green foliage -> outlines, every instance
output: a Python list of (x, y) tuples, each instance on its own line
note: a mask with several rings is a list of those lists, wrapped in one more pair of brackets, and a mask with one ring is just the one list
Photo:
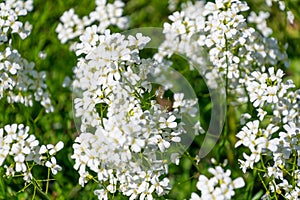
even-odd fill
[[(30, 126), (31, 130), (42, 143), (56, 143), (60, 140), (64, 142), (65, 147), (57, 156), (63, 171), (54, 176), (55, 181), (50, 181), (49, 190), (46, 196), (50, 199), (95, 199), (93, 192), (95, 184), (89, 184), (84, 188), (78, 185), (78, 174), (73, 168), (73, 161), (70, 157), (72, 153), (72, 145), (77, 134), (72, 109), (72, 95), (71, 91), (62, 87), (63, 80), (67, 76), (72, 77), (72, 69), (76, 62), (76, 56), (69, 50), (69, 45), (63, 45), (59, 42), (55, 29), (63, 12), (73, 7), (79, 15), (88, 14), (94, 7), (94, 1), (88, 0), (76, 1), (72, 0), (56, 1), (34, 0), (34, 11), (28, 14), (25, 18), (34, 26), (31, 35), (23, 41), (14, 35), (14, 41), (12, 45), (17, 48), (23, 57), (30, 61), (34, 61), (37, 71), (46, 71), (47, 77), (46, 82), (50, 91), (55, 109), (53, 113), (45, 114), (41, 106), (35, 104), (31, 109), (19, 104), (8, 104), (4, 99), (0, 100), (0, 128), (9, 123), (23, 123)], [(273, 36), (284, 42), (289, 42), (288, 52), (291, 59), (291, 66), (288, 70), (288, 76), (293, 79), (296, 85), (300, 88), (300, 47), (300, 22), (299, 1), (289, 1), (289, 6), (296, 16), (296, 21), (294, 25), (285, 25), (283, 15), (279, 10), (275, 8), (271, 11), (273, 15), (269, 24), (274, 30)], [(156, 0), (152, 1), (142, 0), (126, 0), (125, 15), (130, 15), (130, 28), (145, 27), (163, 27), (163, 23), (168, 21), (169, 12), (167, 8), (167, 1)], [(190, 197), (191, 192), (196, 191), (196, 182), (199, 175), (198, 168), (205, 172), (211, 164), (209, 159), (205, 158), (196, 168), (190, 156), (185, 155), (178, 166), (170, 166), (169, 175), (173, 188), (167, 198), (174, 199), (184, 199)], [(188, 64), (184, 59), (173, 56), (173, 68), (179, 71), (189, 81), (198, 97), (200, 103), (201, 123), (205, 129), (209, 125), (211, 106), (208, 90), (202, 77), (197, 73), (190, 72)], [(240, 127), (236, 127), (237, 117), (232, 117), (227, 130), (228, 135), (224, 135), (220, 138), (221, 142), (208, 156), (213, 155), (220, 161), (227, 157), (233, 174), (237, 176), (235, 172), (239, 167), (235, 157), (234, 146), (235, 138), (233, 134)], [(22, 191), (22, 179), (6, 179), (2, 177), (4, 170), (0, 167), (0, 199), (30, 199), (35, 191), (33, 185)], [(255, 199), (259, 199), (262, 195), (261, 186), (254, 183), (248, 186), (247, 192), (252, 193)], [(196, 155), (201, 144), (201, 136), (198, 136), (188, 151)], [(259, 12), (262, 0), (249, 1), (250, 6)], [(99, 104), (98, 111), (105, 116), (107, 107), (103, 104)], [(45, 194), (36, 190), (36, 199), (45, 199)], [(36, 174), (45, 179), (48, 174), (37, 169)], [(45, 60), (40, 59), (38, 55), (43, 50), (47, 55)], [(236, 110), (229, 108), (230, 116), (237, 116)], [(240, 193), (239, 199), (246, 199), (246, 194)], [(247, 173), (250, 178), (248, 182), (253, 178)]]

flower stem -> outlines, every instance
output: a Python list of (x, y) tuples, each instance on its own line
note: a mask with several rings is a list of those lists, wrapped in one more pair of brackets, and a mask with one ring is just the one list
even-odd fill
[(45, 194), (48, 194), (49, 183), (50, 179), (49, 181), (50, 177), (50, 168), (48, 168), (47, 178), (46, 187)]

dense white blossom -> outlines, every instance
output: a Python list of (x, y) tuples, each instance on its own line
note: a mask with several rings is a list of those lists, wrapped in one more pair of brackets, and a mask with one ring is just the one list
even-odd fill
[[(168, 0), (168, 9), (173, 12), (163, 26), (165, 38), (153, 58), (142, 58), (138, 55), (152, 39), (140, 33), (128, 36), (118, 33), (112, 33), (108, 28), (112, 25), (124, 30), (129, 27), (128, 17), (123, 15), (123, 8), (127, 5), (120, 0), (111, 1), (103, 0), (95, 0), (95, 9), (81, 19), (73, 7), (63, 13), (55, 30), (61, 43), (71, 42), (70, 50), (74, 51), (78, 59), (74, 71), (73, 81), (67, 77), (62, 87), (71, 87), (74, 94), (74, 110), (79, 133), (72, 146), (74, 151), (71, 157), (75, 162), (73, 167), (79, 174), (78, 184), (83, 187), (91, 181), (96, 181), (99, 187), (93, 191), (98, 199), (112, 199), (116, 193), (131, 199), (151, 200), (166, 194), (171, 190), (171, 181), (168, 177), (169, 163), (179, 165), (185, 139), (205, 132), (200, 123), (198, 113), (198, 99), (187, 98), (186, 92), (172, 92), (173, 84), (166, 75), (172, 64), (166, 59), (177, 53), (186, 57), (190, 65), (190, 70), (197, 69), (205, 80), (209, 88), (225, 87), (229, 112), (238, 113), (241, 127), (236, 136), (235, 144), (229, 139), (225, 138), (226, 145), (231, 145), (239, 151), (236, 158), (232, 158), (231, 162), (239, 163), (240, 171), (248, 176), (247, 171), (255, 170), (260, 177), (265, 190), (262, 199), (270, 199), (277, 195), (286, 199), (300, 199), (300, 91), (291, 80), (286, 80), (282, 69), (288, 66), (287, 45), (282, 45), (273, 37), (273, 30), (267, 25), (271, 13), (264, 11), (252, 12), (246, 2), (238, 0), (190, 1), (180, 4), (179, 0)], [(30, 23), (19, 19), (33, 10), (33, 0), (5, 0), (0, 3), (0, 100), (6, 100), (9, 104), (20, 103), (26, 106), (33, 106), (34, 102), (39, 102), (45, 109), (47, 113), (54, 111), (46, 83), (46, 73), (36, 71), (34, 63), (27, 60), (14, 48), (13, 39), (15, 35), (23, 40), (29, 36), (32, 28)], [(34, 135), (29, 134), (30, 128), (22, 124), (5, 124), (0, 130), (0, 166), (5, 169), (5, 177), (21, 176), (28, 186), (38, 180), (33, 177), (32, 168), (38, 165), (45, 167), (54, 175), (63, 169), (57, 162), (55, 155), (65, 147), (63, 142), (41, 145)], [(191, 200), (210, 199), (233, 199), (237, 189), (242, 188), (247, 184), (242, 177), (232, 178), (231, 170), (225, 169), (225, 165), (208, 168), (209, 177), (200, 173), (196, 186), (198, 191), (191, 194)], [(289, 8), (289, 1), (277, 0), (264, 0), (268, 7), (275, 5), (284, 12), (286, 21), (293, 25), (295, 17)], [(197, 155), (193, 161), (194, 166), (198, 169), (200, 160)], [(47, 56), (44, 51), (40, 51), (37, 56), (44, 60)], [(196, 120), (189, 123), (184, 120), (185, 116)], [(231, 118), (225, 131), (231, 130)], [(153, 80), (159, 80), (160, 86), (153, 85)], [(164, 96), (166, 91), (171, 91), (172, 95)], [(216, 159), (212, 159), (211, 164), (217, 164)], [(176, 10), (181, 5), (181, 11)], [(247, 186), (247, 192), (252, 190)]]
[[(248, 168), (253, 169), (255, 165), (261, 161), (264, 155), (269, 155), (272, 161), (268, 161), (265, 165), (268, 166), (265, 170), (265, 176), (272, 180), (269, 185), (269, 191), (278, 193), (278, 191), (287, 198), (297, 199), (299, 197), (298, 192), (300, 188), (298, 184), (292, 184), (287, 181), (298, 175), (299, 172), (293, 170), (288, 174), (284, 173), (290, 168), (290, 160), (294, 160), (294, 167), (300, 167), (300, 162), (299, 158), (300, 154), (299, 138), (300, 112), (299, 106), (300, 100), (299, 90), (293, 91), (295, 86), (291, 80), (283, 81), (283, 71), (279, 69), (277, 71), (271, 66), (266, 73), (263, 68), (262, 72), (258, 71), (253, 71), (246, 82), (247, 90), (251, 101), (254, 107), (258, 107), (256, 116), (251, 117), (258, 117), (258, 120), (248, 122), (236, 136), (239, 139), (236, 143), (236, 147), (242, 145), (250, 149), (250, 155), (243, 153), (243, 159), (239, 159), (244, 174)], [(263, 126), (266, 114), (269, 116), (270, 121), (267, 127)], [(268, 111), (271, 107), (272, 112)]]
[(18, 20), (19, 16), (26, 16), (29, 12), (33, 10), (33, 1), (31, 0), (22, 1), (18, 0), (7, 0), (0, 3), (0, 43), (1, 47), (0, 56), (0, 99), (5, 98), (8, 103), (20, 103), (26, 106), (33, 106), (33, 101), (39, 102), (45, 108), (46, 112), (53, 112), (54, 108), (52, 105), (45, 81), (46, 75), (43, 71), (39, 72), (34, 69), (35, 64), (26, 60), (18, 51), (12, 47), (13, 37), (10, 35), (16, 33), (24, 40), (30, 33), (31, 29), (31, 25), (27, 22), (24, 24)]
[(40, 102), (41, 105), (45, 108), (46, 112), (53, 112), (54, 108), (52, 104), (50, 99), (50, 95), (47, 90), (47, 86), (45, 82), (46, 74), (44, 71), (39, 72), (34, 69), (35, 64), (21, 57), (17, 50), (8, 47), (2, 52), (0, 52), (0, 99), (5, 98), (7, 99), (8, 103), (21, 103), (27, 106), (33, 106), (34, 101)]
[[(235, 147), (242, 145), (250, 150), (243, 153), (239, 161), (243, 172), (252, 169), (264, 161), (264, 156), (269, 156), (272, 161), (267, 163), (269, 167), (266, 176), (275, 177), (270, 184), (270, 191), (277, 192), (282, 189), (286, 198), (298, 199), (297, 193), (299, 189), (298, 185), (292, 185), (283, 178), (289, 180), (297, 174), (292, 173), (284, 178), (285, 171), (290, 171), (289, 160), (299, 158), (298, 141), (295, 137), (299, 131), (299, 90), (291, 91), (295, 86), (291, 80), (283, 81), (284, 74), (280, 67), (289, 65), (285, 51), (288, 46), (280, 47), (276, 39), (271, 37), (272, 31), (266, 24), (271, 13), (261, 11), (257, 14), (253, 12), (246, 18), (246, 13), (250, 8), (246, 3), (238, 0), (217, 0), (213, 2), (205, 2), (188, 3), (184, 5), (182, 11), (175, 11), (169, 18), (171, 22), (164, 24), (165, 41), (161, 45), (155, 57), (158, 61), (166, 57), (171, 57), (174, 53), (184, 54), (193, 66), (204, 75), (208, 87), (214, 88), (221, 87), (219, 77), (226, 81), (227, 96), (237, 97), (230, 104), (237, 107), (242, 106), (248, 102), (248, 109), (253, 108), (253, 112), (242, 114), (241, 118), (242, 130), (236, 134), (238, 140)], [(192, 193), (192, 199), (207, 199), (221, 196), (222, 190), (218, 188), (214, 190), (209, 179), (201, 176), (202, 184), (201, 198), (196, 194)], [(284, 1), (276, 0), (268, 0), (266, 5), (271, 6), (273, 1), (277, 3), (280, 10), (285, 11), (288, 19), (292, 24), (293, 13), (287, 9)], [(206, 190), (202, 188), (207, 185)]]
[[(52, 173), (55, 174), (62, 169), (56, 162), (54, 155), (54, 151), (52, 155), (46, 151), (42, 151), (43, 145), (39, 147), (39, 142), (34, 135), (29, 134), (29, 127), (22, 124), (8, 124), (3, 127), (5, 128), (0, 128), (0, 144), (1, 142), (0, 151), (0, 166), (4, 165), (6, 169), (6, 176), (12, 176), (21, 175), (26, 182), (31, 182), (32, 178), (31, 170), (34, 165), (40, 165), (45, 166), (51, 168)], [(55, 146), (57, 150), (55, 153), (63, 147), (63, 143), (61, 141)], [(46, 146), (53, 146), (55, 145), (49, 144)]]
[[(93, 45), (97, 42), (97, 33), (102, 33), (111, 25), (115, 25), (121, 29), (124, 29), (128, 27), (128, 21), (127, 17), (122, 16), (123, 12), (124, 3), (119, 0), (114, 1), (113, 3), (109, 3), (105, 0), (95, 0), (96, 6), (94, 11), (90, 12), (88, 16), (84, 16), (81, 20), (75, 12), (74, 8), (64, 12), (60, 19), (61, 23), (58, 24), (56, 31), (58, 33), (58, 37), (62, 43), (66, 43), (68, 41), (80, 36), (82, 41), (83, 39), (87, 42), (83, 44), (88, 46)], [(97, 25), (91, 25), (96, 23)]]
[(249, 22), (257, 24), (256, 26), (258, 30), (262, 33), (264, 37), (267, 37), (271, 35), (273, 31), (272, 30), (272, 29), (267, 26), (267, 22), (266, 19), (268, 19), (270, 15), (270, 13), (266, 12), (260, 11), (258, 15), (254, 12), (252, 11), (249, 16), (248, 19)]
[[(182, 135), (186, 133), (181, 117), (183, 113), (194, 117), (197, 112), (197, 100), (191, 99), (184, 99), (184, 93), (174, 93), (174, 106), (166, 107), (162, 105), (164, 91), (172, 86), (167, 82), (167, 78), (160, 74), (169, 68), (169, 63), (160, 63), (152, 59), (140, 59), (139, 53), (151, 39), (138, 33), (134, 36), (131, 35), (127, 37), (118, 33), (111, 34), (107, 29), (103, 34), (94, 33), (93, 38), (97, 38), (97, 42), (91, 42), (83, 35), (76, 47), (76, 55), (81, 56), (74, 71), (75, 77), (73, 84), (73, 91), (81, 93), (74, 100), (75, 115), (80, 118), (80, 134), (73, 145), (74, 153), (71, 158), (75, 159), (74, 167), (80, 174), (79, 182), (83, 187), (88, 181), (89, 174), (94, 174), (102, 184), (108, 180), (109, 184), (95, 191), (99, 199), (105, 199), (109, 193), (115, 193), (117, 190), (131, 199), (138, 197), (142, 199), (153, 199), (153, 192), (160, 196), (168, 192), (170, 188), (168, 178), (161, 180), (161, 175), (169, 173), (167, 163), (173, 161), (178, 163), (177, 159), (168, 151), (171, 147), (176, 148), (176, 143), (180, 143)], [(155, 92), (151, 86), (150, 77), (159, 78), (166, 81), (165, 88), (162, 87)], [(146, 173), (149, 179), (144, 178)], [(91, 30), (96, 28), (92, 25)], [(150, 99), (145, 98), (150, 95)], [(116, 188), (116, 184), (121, 186)]]
[[(155, 56), (156, 60), (161, 60), (165, 56), (169, 57), (175, 53), (185, 54), (192, 66), (196, 67), (205, 78), (209, 88), (218, 88), (220, 78), (228, 79), (227, 91), (236, 96), (245, 97), (245, 93), (243, 83), (245, 82), (247, 74), (257, 66), (268, 65), (276, 65), (280, 59), (288, 66), (286, 54), (281, 52), (276, 40), (268, 37), (272, 32), (267, 26), (265, 21), (269, 14), (261, 11), (258, 16), (253, 11), (247, 19), (242, 13), (249, 10), (249, 6), (244, 2), (236, 0), (234, 1), (220, 1), (204, 3), (200, 1), (194, 4), (188, 3), (183, 6), (183, 10), (174, 12), (169, 18), (172, 23), (165, 23), (164, 28), (165, 40), (159, 48), (159, 52)], [(248, 100), (245, 98), (240, 98), (241, 103)], [(255, 29), (247, 24), (254, 23)], [(270, 93), (272, 93), (272, 88), (270, 88)]]
[(201, 193), (200, 197), (197, 193), (192, 193), (190, 200), (196, 200), (215, 199), (219, 199), (230, 200), (235, 194), (235, 189), (241, 188), (245, 186), (245, 183), (242, 177), (239, 177), (233, 180), (232, 181), (231, 174), (231, 170), (227, 169), (226, 172), (221, 166), (217, 166), (214, 168), (209, 168), (208, 170), (211, 175), (214, 175), (210, 178), (209, 178), (204, 175), (200, 175), (198, 179), (197, 186), (197, 188)]
[(22, 23), (24, 22), (19, 21), (19, 17), (27, 15), (28, 13), (29, 12), (33, 10), (33, 0), (27, 0), (23, 1), (19, 0), (4, 0), (6, 1), (0, 3), (0, 11), (1, 9), (0, 16), (0, 45), (4, 43), (7, 43), (11, 38), (10, 34), (17, 34), (23, 39), (24, 39), (30, 34), (31, 30), (31, 26), (28, 22)]

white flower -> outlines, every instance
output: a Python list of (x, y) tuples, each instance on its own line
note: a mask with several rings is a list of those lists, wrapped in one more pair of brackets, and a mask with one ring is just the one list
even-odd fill
[(5, 138), (5, 142), (10, 143), (12, 143), (14, 139), (15, 137), (16, 139), (17, 127), (19, 125), (15, 124), (11, 124), (13, 125), (6, 125), (4, 126), (4, 130), (5, 130), (7, 134)]
[(247, 122), (245, 121), (248, 121), (251, 117), (252, 116), (248, 113), (243, 113), (240, 118), (240, 124), (243, 125)]
[(242, 177), (239, 177), (235, 179), (232, 183), (234, 189), (241, 188), (245, 186), (245, 183)]
[[(166, 88), (171, 87), (169, 81), (159, 73), (169, 67), (170, 63), (159, 63), (152, 59), (143, 59), (139, 58), (139, 52), (150, 39), (139, 34), (126, 37), (118, 33), (111, 34), (109, 29), (102, 34), (97, 31), (98, 42), (90, 48), (86, 45), (78, 43), (77, 47), (81, 54), (75, 70), (73, 86), (76, 90), (83, 91), (82, 96), (75, 98), (75, 115), (81, 119), (80, 134), (73, 145), (74, 153), (71, 158), (75, 160), (74, 168), (79, 172), (80, 177), (79, 181), (82, 186), (87, 182), (87, 173), (91, 171), (97, 173), (99, 182), (107, 181), (109, 184), (106, 190), (95, 190), (99, 198), (106, 198), (107, 191), (115, 194), (117, 190), (131, 199), (140, 198), (150, 199), (155, 197), (153, 193), (161, 195), (170, 190), (166, 180), (151, 183), (151, 179), (155, 176), (159, 177), (168, 173), (167, 161), (170, 155), (163, 160), (157, 157), (155, 151), (165, 152), (173, 143), (182, 141), (180, 135), (185, 132), (183, 123), (176, 123), (177, 116), (181, 116), (181, 112), (190, 112), (194, 114), (197, 109), (191, 108), (197, 104), (197, 100), (190, 100), (185, 104), (183, 109), (164, 110), (155, 100), (148, 101), (148, 93), (152, 90), (151, 84), (148, 80), (149, 76), (166, 79)], [(40, 153), (50, 152), (54, 147), (50, 145), (46, 149), (42, 145)], [(185, 102), (182, 96), (179, 101)], [(145, 161), (145, 167), (140, 166)], [(96, 17), (97, 12), (92, 15)], [(147, 98), (146, 103), (143, 98)]]
[(152, 184), (150, 187), (150, 184), (146, 182), (144, 182), (140, 185), (144, 187), (142, 187), (138, 188), (141, 190), (139, 191), (142, 191), (139, 199), (142, 200), (146, 199), (148, 200), (152, 200), (154, 199), (152, 195), (152, 194), (155, 189), (155, 188)]
[(278, 97), (276, 96), (277, 92), (277, 87), (273, 86), (274, 87), (269, 87), (267, 88), (267, 92), (268, 96), (266, 100), (268, 103), (277, 103), (278, 101)]
[(132, 69), (130, 68), (132, 67), (128, 67), (126, 72), (124, 72), (124, 75), (132, 85), (136, 85), (136, 84), (140, 79), (140, 78), (137, 74), (133, 73)]
[(16, 172), (24, 172), (28, 169), (27, 168), (24, 162), (25, 160), (25, 155), (27, 155), (31, 152), (30, 151), (29, 147), (23, 146), (22, 144), (18, 143), (14, 143), (12, 146), (10, 153), (10, 154), (14, 156), (14, 160), (16, 163)]
[(94, 191), (94, 193), (98, 198), (100, 200), (108, 200), (108, 190), (100, 189), (98, 189)]
[(85, 171), (81, 172), (80, 173), (79, 182), (79, 186), (80, 184), (83, 188), (84, 186), (88, 181), (88, 179), (89, 173)]
[(253, 93), (250, 94), (250, 101), (254, 103), (253, 104), (254, 107), (263, 106), (265, 101), (266, 101), (267, 97), (265, 96), (264, 95), (264, 91), (262, 90), (258, 90), (257, 92)]
[(55, 157), (51, 157), (51, 161), (47, 161), (45, 164), (45, 166), (51, 169), (52, 174), (55, 174), (53, 175), (57, 174), (57, 172), (62, 170), (62, 168), (58, 165), (57, 165)]
[(245, 174), (248, 167), (249, 168), (253, 169), (254, 161), (254, 160), (252, 156), (249, 156), (245, 153), (243, 153), (243, 158), (244, 156), (245, 161), (239, 159), (240, 165), (240, 167)]
[(267, 20), (271, 14), (267, 12), (260, 11), (258, 17), (255, 12), (252, 11), (249, 16), (248, 19), (249, 22), (256, 23), (257, 29), (262, 32), (262, 34), (266, 37), (267, 37), (273, 33), (272, 29), (267, 26), (266, 18)]
[(170, 147), (170, 143), (162, 138), (160, 135), (155, 135), (155, 136), (149, 139), (149, 141), (150, 141), (158, 146), (160, 150), (161, 151), (163, 152)]
[(152, 39), (150, 37), (146, 37), (141, 34), (142, 33), (138, 33), (137, 32), (136, 37), (134, 37), (130, 35), (128, 36), (129, 44), (130, 46), (134, 46), (139, 49), (143, 49), (147, 43), (150, 43), (148, 42)]
[(49, 150), (49, 154), (52, 155), (56, 154), (56, 153), (62, 149), (63, 149), (64, 145), (65, 144), (61, 141), (59, 141), (55, 146), (51, 145), (52, 144), (47, 145), (47, 149)]
[(32, 181), (33, 177), (31, 172), (28, 171), (24, 173), (23, 176), (23, 180), (27, 182), (28, 183), (30, 183)]
[(257, 120), (253, 121), (252, 123), (252, 121), (248, 122), (236, 136), (236, 138), (237, 136), (240, 140), (236, 142), (235, 147), (237, 147), (242, 144), (250, 148), (254, 148), (252, 142), (254, 142), (256, 138), (257, 133), (258, 135), (259, 121)]
[[(41, 103), (41, 105), (45, 107), (47, 112), (51, 112), (52, 111), (50, 96), (46, 90), (47, 86), (45, 83), (45, 72), (37, 72), (34, 68), (34, 63), (22, 58), (18, 51), (9, 46), (2, 52), (0, 52), (0, 56), (1, 60), (0, 64), (1, 78), (0, 76), (1, 81), (0, 90), (0, 99), (3, 98), (3, 92), (6, 91), (6, 96), (8, 103), (21, 103), (27, 106), (32, 106), (33, 102), (32, 101), (33, 98)], [(47, 95), (48, 99), (42, 99), (42, 97), (46, 97)], [(47, 105), (46, 102), (42, 100), (47, 100)], [(50, 107), (51, 109), (46, 109)]]
[(201, 199), (198, 194), (197, 194), (193, 192), (191, 195), (191, 196), (190, 200), (201, 200)]
[(170, 135), (170, 140), (174, 142), (180, 142), (181, 140), (180, 136), (178, 136), (182, 133), (178, 132), (172, 132)]
[(176, 128), (177, 126), (177, 122), (175, 122), (176, 118), (174, 115), (170, 115), (172, 116), (169, 116), (167, 120), (165, 118), (161, 117), (159, 121), (160, 123), (160, 127), (163, 128)]
[[(97, 38), (96, 33), (102, 33), (106, 30), (108, 26), (113, 25), (117, 25), (121, 29), (125, 29), (128, 25), (128, 21), (127, 17), (122, 17), (123, 7), (124, 7), (124, 3), (120, 1), (116, 1), (112, 4), (105, 1), (101, 3), (96, 3), (96, 7), (95, 10), (90, 12), (89, 16), (84, 16), (81, 20), (73, 8), (63, 13), (63, 14), (60, 18), (61, 23), (58, 24), (56, 31), (58, 34), (58, 38), (60, 39), (61, 43), (65, 43), (69, 40), (73, 39), (81, 35), (80, 40), (85, 42), (79, 47), (83, 47), (81, 52), (78, 52), (78, 56), (82, 52), (85, 52), (98, 41), (98, 36)], [(99, 25), (91, 25), (95, 23)]]
[(280, 10), (284, 11), (285, 9), (285, 2), (283, 1), (278, 1), (278, 5), (280, 9)]
[(131, 150), (132, 148), (133, 152), (140, 152), (141, 150), (145, 145), (145, 140), (141, 139), (137, 139), (133, 138), (132, 141)]
[(15, 171), (18, 172), (24, 172), (28, 169), (27, 168), (24, 162), (25, 160), (25, 156), (22, 154), (16, 154), (18, 155), (14, 156), (14, 160), (16, 164), (15, 167)]
[(43, 154), (47, 152), (48, 151), (46, 145), (42, 145), (39, 150), (39, 154)]
[(214, 186), (217, 184), (217, 180), (215, 179), (209, 179), (205, 176), (204, 175), (200, 175), (197, 183), (197, 188), (202, 191), (201, 192), (205, 193), (209, 193), (213, 191), (214, 190)]
[(6, 158), (10, 151), (10, 146), (8, 144), (4, 144), (0, 149), (0, 165), (1, 167), (4, 162)]
[(293, 24), (294, 22), (294, 15), (290, 10), (288, 11), (287, 12), (287, 18), (290, 24)]
[(174, 164), (179, 165), (180, 160), (180, 156), (179, 153), (172, 153), (171, 155), (171, 159), (172, 163), (176, 163)]
[(168, 187), (169, 183), (169, 179), (168, 178), (164, 178), (164, 179), (160, 181), (159, 182), (158, 177), (153, 177), (151, 180), (151, 184), (153, 185), (155, 189), (157, 194), (160, 196), (162, 195), (166, 187)]
[(257, 109), (258, 114), (257, 114), (259, 118), (260, 121), (262, 121), (267, 113), (267, 112), (260, 108)]
[(231, 176), (230, 178), (231, 173), (230, 169), (225, 171), (221, 166), (217, 166), (214, 168), (209, 168), (209, 172), (214, 176), (210, 178), (209, 178), (203, 175), (200, 175), (197, 183), (197, 189), (201, 191), (201, 195), (200, 198), (197, 194), (193, 193), (191, 199), (193, 200), (210, 198), (223, 199), (232, 199), (235, 193), (234, 190), (235, 189), (239, 188), (244, 187), (245, 183), (243, 179), (239, 177), (232, 181)]
[(173, 108), (175, 108), (183, 106), (185, 103), (183, 100), (184, 98), (184, 94), (182, 93), (175, 93), (174, 96)]
[(204, 134), (205, 132), (205, 131), (202, 127), (200, 123), (200, 121), (197, 121), (193, 127), (193, 128), (195, 131), (195, 135), (199, 135), (199, 133)]
[(10, 166), (4, 165), (4, 167), (6, 170), (6, 171), (5, 175), (9, 177), (10, 176), (14, 176), (15, 175), (15, 171), (13, 167), (14, 166)]

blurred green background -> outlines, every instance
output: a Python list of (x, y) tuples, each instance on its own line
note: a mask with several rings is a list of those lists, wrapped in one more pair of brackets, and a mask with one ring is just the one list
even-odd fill
[[(77, 134), (73, 119), (72, 102), (72, 94), (70, 90), (62, 87), (63, 80), (67, 76), (72, 77), (72, 69), (76, 64), (76, 57), (74, 53), (70, 52), (68, 44), (62, 45), (57, 38), (56, 27), (63, 12), (73, 7), (79, 16), (86, 15), (95, 8), (95, 3), (90, 0), (77, 1), (73, 0), (34, 0), (34, 10), (22, 19), (30, 22), (34, 26), (31, 35), (23, 41), (15, 35), (13, 45), (27, 60), (35, 62), (37, 71), (46, 71), (47, 75), (46, 82), (50, 91), (55, 109), (54, 113), (45, 114), (41, 106), (36, 104), (31, 109), (18, 104), (7, 104), (5, 100), (0, 100), (0, 128), (9, 123), (23, 123), (30, 126), (30, 133), (34, 133), (42, 144), (55, 143), (61, 140), (65, 143), (65, 148), (57, 154), (58, 163), (63, 167), (63, 171), (54, 176), (56, 181), (50, 182), (49, 199), (96, 199), (93, 192), (97, 184), (87, 184), (84, 189), (78, 185), (78, 174), (73, 168), (74, 161), (70, 158), (72, 154), (72, 145)], [(273, 36), (283, 44), (289, 42), (288, 54), (290, 58), (291, 66), (286, 72), (287, 76), (293, 79), (299, 89), (300, 86), (300, 14), (299, 10), (300, 4), (299, 0), (288, 1), (289, 7), (295, 15), (296, 19), (294, 25), (286, 25), (284, 18), (284, 13), (279, 11), (277, 5), (271, 9), (266, 7), (263, 0), (248, 0), (249, 4), (253, 11), (268, 10), (273, 14), (268, 24), (273, 30)], [(163, 23), (168, 21), (168, 17), (171, 13), (168, 9), (168, 0), (126, 0), (124, 15), (130, 16), (130, 28), (147, 27), (163, 27)], [(193, 161), (184, 155), (179, 166), (170, 166), (169, 176), (174, 187), (167, 198), (174, 199), (184, 199), (190, 197), (191, 192), (196, 191), (196, 184), (199, 173), (193, 165)], [(190, 71), (186, 61), (174, 56), (174, 68), (181, 72), (190, 82), (199, 98), (200, 105), (206, 105), (200, 108), (202, 125), (207, 128), (210, 115), (210, 101), (207, 88), (201, 76)], [(1, 168), (0, 187), (0, 199), (27, 199), (31, 198), (33, 191), (32, 187), (27, 188), (24, 192), (16, 193), (23, 188), (22, 178), (2, 179), (5, 170)], [(232, 147), (232, 139), (226, 141), (223, 147), (217, 147), (205, 158), (200, 163), (201, 173), (206, 173), (209, 166), (212, 166), (210, 159), (211, 155), (217, 156), (219, 161), (228, 158), (229, 166), (232, 170), (233, 176), (237, 176), (238, 166), (234, 159), (235, 153)], [(188, 152), (194, 157), (198, 152), (201, 136), (195, 140)], [(37, 168), (34, 172), (34, 176), (46, 178), (48, 173)], [(45, 60), (40, 59), (38, 55), (41, 50), (48, 54)], [(37, 193), (37, 199), (46, 199), (42, 194)], [(238, 127), (232, 126), (232, 132), (236, 131)], [(238, 195), (243, 199), (243, 193), (238, 191)], [(118, 31), (116, 27), (112, 27), (113, 31)], [(233, 118), (233, 125), (238, 119)]]

